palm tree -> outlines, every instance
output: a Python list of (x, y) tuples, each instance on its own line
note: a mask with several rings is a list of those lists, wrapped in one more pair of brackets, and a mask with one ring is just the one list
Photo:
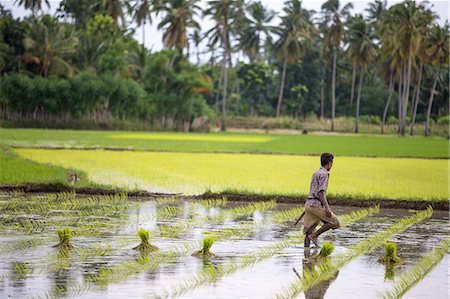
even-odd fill
[(441, 68), (449, 64), (449, 26), (447, 22), (443, 27), (436, 25), (433, 28), (428, 41), (429, 47), (427, 51), (432, 63), (436, 68), (434, 76), (434, 80), (428, 103), (427, 113), (426, 117), (425, 136), (429, 136), (431, 132), (430, 127), (430, 118), (431, 110), (438, 80)]
[(223, 50), (223, 53), (221, 78), (223, 78), (222, 89), (222, 99), (221, 122), (221, 130), (224, 131), (226, 130), (225, 120), (226, 114), (227, 90), (228, 84), (228, 66), (230, 62), (231, 48), (232, 50), (230, 37), (233, 27), (234, 19), (236, 15), (235, 11), (236, 7), (236, 1), (230, 0), (215, 0), (211, 1), (208, 1), (208, 5), (204, 13), (205, 16), (210, 16), (215, 23), (213, 27), (206, 32), (206, 36), (209, 37), (209, 44), (213, 47), (219, 42)]
[(73, 66), (69, 63), (68, 59), (75, 51), (75, 47), (78, 41), (74, 31), (69, 26), (50, 23), (52, 21), (38, 20), (34, 19), (28, 36), (24, 40), (24, 46), (29, 55), (35, 57), (34, 61), (38, 62), (40, 75), (46, 77), (50, 74), (69, 75), (73, 74), (75, 70)]
[(158, 24), (158, 29), (164, 29), (163, 38), (163, 42), (167, 48), (176, 48), (182, 51), (186, 47), (189, 54), (189, 46), (187, 30), (190, 28), (199, 29), (200, 27), (198, 23), (193, 19), (200, 7), (196, 3), (200, 0), (167, 0), (161, 9), (165, 15), (162, 21)]
[(327, 47), (332, 47), (332, 62), (333, 66), (332, 75), (332, 113), (331, 130), (334, 131), (334, 123), (335, 113), (336, 99), (335, 95), (336, 83), (337, 53), (340, 46), (341, 40), (343, 35), (344, 29), (345, 18), (348, 18), (350, 10), (353, 8), (353, 4), (349, 3), (341, 8), (339, 0), (329, 0), (321, 6), (323, 12), (324, 18), (324, 23), (328, 25), (329, 29), (325, 32), (324, 41), (324, 47), (329, 48)]
[(411, 75), (417, 53), (422, 41), (424, 34), (424, 29), (428, 27), (432, 22), (434, 18), (433, 14), (426, 6), (426, 2), (417, 6), (415, 2), (411, 1), (407, 1), (402, 3), (394, 5), (389, 9), (391, 17), (390, 20), (394, 28), (392, 38), (395, 47), (398, 48), (397, 57), (401, 62), (399, 72), (399, 79), (401, 87), (399, 94), (399, 131), (400, 135), (404, 136), (406, 127), (406, 118), (408, 106), (411, 83)]
[(137, 26), (142, 27), (142, 31), (143, 45), (145, 45), (145, 26), (148, 20), (149, 24), (153, 23), (152, 22), (151, 14), (152, 10), (152, 6), (154, 1), (150, 0), (137, 0), (134, 4), (132, 8), (134, 12), (133, 18), (137, 25)]
[(370, 62), (377, 56), (376, 48), (377, 48), (374, 42), (375, 37), (371, 26), (363, 19), (362, 15), (357, 15), (352, 21), (350, 25), (348, 42), (349, 46), (347, 50), (348, 55), (353, 65), (360, 67), (360, 73), (356, 106), (355, 127), (355, 133), (359, 133), (358, 125), (360, 102), (363, 79), (364, 74), (366, 71)]
[(252, 63), (256, 61), (259, 62), (263, 59), (260, 50), (270, 33), (274, 28), (268, 24), (274, 19), (275, 12), (266, 8), (260, 1), (252, 2), (248, 7), (249, 18), (247, 16), (244, 27), (241, 31), (241, 37), (239, 42), (239, 46)]
[(120, 18), (122, 24), (125, 28), (126, 23), (125, 16), (123, 10), (123, 4), (122, 0), (103, 0), (103, 5), (106, 11), (106, 14), (111, 17), (114, 21), (114, 23), (117, 27), (119, 18)]
[[(19, 6), (24, 6), (25, 9), (31, 9), (32, 11), (32, 15), (35, 16), (38, 11), (42, 10), (42, 0), (15, 0), (14, 4), (17, 4), (17, 2)], [(49, 0), (44, 0), (44, 2), (47, 6), (48, 8), (50, 7)]]
[(284, 2), (285, 7), (283, 9), (284, 15), (281, 19), (281, 23), (278, 30), (275, 31), (279, 36), (276, 46), (278, 55), (283, 61), (281, 81), (276, 113), (277, 119), (280, 115), (283, 96), (286, 73), (288, 63), (296, 63), (300, 57), (304, 54), (304, 43), (309, 40), (313, 29), (312, 23), (310, 19), (312, 13), (302, 8), (300, 0), (293, 0)]

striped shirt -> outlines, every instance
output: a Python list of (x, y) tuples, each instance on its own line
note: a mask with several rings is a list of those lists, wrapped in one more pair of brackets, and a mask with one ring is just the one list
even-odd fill
[(305, 203), (312, 207), (322, 207), (322, 204), (319, 198), (319, 192), (322, 191), (326, 192), (327, 190), (328, 185), (329, 175), (328, 171), (323, 167), (320, 167), (312, 176), (311, 182), (310, 185), (310, 191), (307, 199)]

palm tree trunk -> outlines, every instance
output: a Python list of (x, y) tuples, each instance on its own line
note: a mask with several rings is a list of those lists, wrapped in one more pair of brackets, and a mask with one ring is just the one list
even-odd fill
[(412, 58), (411, 50), (410, 48), (410, 53), (409, 55), (407, 72), (405, 80), (406, 80), (406, 87), (404, 99), (404, 103), (402, 121), (401, 135), (404, 136), (406, 131), (406, 121), (407, 111), (409, 99), (409, 95), (411, 79)]
[(224, 76), (223, 87), (222, 108), (221, 129), (221, 131), (226, 131), (225, 119), (226, 115), (226, 103), (227, 97), (228, 77), (228, 71), (227, 66), (229, 54), (228, 52), (228, 48), (227, 35), (226, 30), (223, 30), (224, 50), (223, 64)]
[(276, 117), (277, 118), (279, 117), (280, 113), (283, 96), (285, 81), (286, 72), (288, 60), (286, 56), (283, 63), (283, 66), (281, 82), (278, 100), (277, 104)]
[(222, 63), (222, 66), (219, 79), (218, 82), (218, 86), (215, 98), (215, 110), (218, 115), (219, 112), (219, 102), (220, 92), (222, 87), (223, 79), (224, 70), (224, 66)]
[(336, 72), (337, 54), (336, 47), (334, 47), (333, 50), (333, 62), (332, 81), (332, 114), (331, 127), (331, 131), (334, 131), (334, 125), (335, 111), (336, 101), (335, 97), (336, 77)]
[(417, 92), (416, 92), (413, 106), (411, 123), (410, 134), (412, 136), (414, 135), (414, 131), (415, 121), (416, 118), (418, 105), (420, 97), (421, 84), (423, 68), (423, 64), (421, 61), (420, 65), (418, 82), (417, 83)]
[(353, 105), (354, 93), (356, 77), (356, 68), (357, 67), (353, 66), (352, 77), (352, 81), (351, 94), (350, 103), (351, 107)]
[(320, 115), (320, 120), (322, 121), (324, 118), (324, 80), (323, 77), (321, 81), (320, 98), (321, 102)]
[(387, 114), (392, 96), (394, 90), (393, 81), (393, 73), (392, 69), (390, 73), (389, 84), (389, 94), (388, 99), (385, 106), (383, 114), (382, 122), (381, 127), (381, 134), (384, 134), (384, 125), (386, 121)]
[(403, 66), (401, 66), (400, 69), (399, 79), (398, 92), (398, 124), (397, 133), (400, 134), (401, 123), (402, 107), (403, 101), (402, 103), (403, 91)]
[(145, 27), (146, 23), (144, 19), (144, 23), (142, 27), (142, 37), (144, 48), (145, 46)]
[(363, 67), (361, 67), (359, 80), (358, 91), (356, 106), (355, 126), (355, 133), (358, 133), (359, 131), (358, 124), (359, 116), (360, 102), (362, 87), (364, 70)]
[(431, 110), (432, 106), (437, 83), (439, 76), (440, 68), (440, 64), (439, 64), (436, 72), (434, 81), (430, 96), (428, 104), (427, 114), (426, 121), (425, 132), (425, 136), (429, 136), (431, 132), (430, 127), (430, 118)]

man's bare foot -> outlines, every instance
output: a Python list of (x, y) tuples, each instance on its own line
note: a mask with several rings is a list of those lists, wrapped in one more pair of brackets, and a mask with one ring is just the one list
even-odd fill
[(313, 242), (316, 247), (320, 247), (319, 242), (318, 244), (317, 236), (312, 235), (314, 234), (309, 234), (311, 235), (308, 235), (309, 240)]

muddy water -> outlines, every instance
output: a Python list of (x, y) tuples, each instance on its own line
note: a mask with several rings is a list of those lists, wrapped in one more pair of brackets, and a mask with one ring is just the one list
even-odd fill
[[(111, 231), (109, 236), (74, 237), (72, 241), (76, 249), (85, 248), (95, 243), (128, 238), (124, 247), (112, 250), (108, 255), (92, 257), (82, 262), (74, 252), (69, 258), (58, 256), (57, 250), (51, 246), (58, 242), (56, 234), (52, 228), (34, 233), (31, 237), (41, 239), (43, 244), (24, 251), (3, 251), (8, 246), (30, 237), (13, 229), (3, 230), (0, 239), (0, 298), (46, 297), (60, 291), (61, 297), (106, 298), (151, 298), (152, 291), (162, 295), (164, 289), (168, 289), (200, 272), (204, 267), (215, 266), (251, 252), (285, 238), (294, 232), (291, 226), (271, 224), (272, 212), (257, 212), (247, 218), (187, 230), (180, 239), (154, 237), (151, 242), (163, 250), (172, 248), (184, 242), (202, 239), (204, 231), (219, 230), (227, 227), (239, 225), (239, 221), (249, 221), (256, 225), (252, 235), (242, 240), (231, 240), (215, 243), (210, 250), (216, 255), (208, 263), (188, 255), (168, 264), (161, 264), (158, 269), (141, 273), (102, 288), (86, 282), (90, 275), (97, 274), (100, 269), (139, 258), (139, 254), (130, 249), (140, 243), (135, 233), (140, 226), (151, 230), (162, 224), (169, 224), (186, 219), (193, 214), (216, 214), (221, 208), (201, 208), (191, 209), (192, 203), (184, 202), (179, 204), (185, 211), (171, 220), (154, 220), (148, 215), (155, 215), (158, 207), (156, 202), (143, 202), (138, 206), (133, 206), (129, 212), (129, 222), (118, 230)], [(390, 240), (397, 243), (398, 253), (406, 262), (396, 268), (393, 280), (386, 278), (386, 267), (376, 262), (383, 253), (382, 248), (357, 258), (341, 269), (335, 278), (301, 294), (298, 298), (376, 298), (393, 287), (399, 276), (426, 254), (436, 247), (449, 235), (448, 214), (444, 212), (436, 212), (432, 219), (415, 225)], [(218, 280), (209, 285), (202, 286), (183, 294), (180, 298), (271, 298), (298, 278), (292, 268), (302, 276), (304, 249), (302, 243), (286, 248), (271, 258)], [(324, 235), (321, 241), (327, 240), (332, 241), (336, 248), (332, 256), (344, 252), (350, 246), (357, 243), (387, 227), (399, 218), (411, 214), (406, 210), (386, 210), (379, 214)], [(448, 298), (448, 267), (449, 257), (447, 254), (428, 276), (407, 293), (405, 298)], [(335, 207), (336, 214), (350, 212), (349, 208)], [(278, 205), (277, 210), (295, 207), (290, 205)], [(23, 270), (25, 262), (32, 271)], [(229, 203), (229, 206), (242, 205), (245, 203)]]

